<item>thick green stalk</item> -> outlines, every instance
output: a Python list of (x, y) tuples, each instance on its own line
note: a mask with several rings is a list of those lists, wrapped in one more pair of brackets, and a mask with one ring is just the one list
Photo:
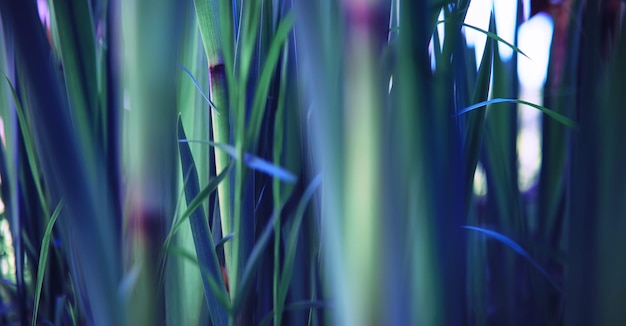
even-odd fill
[[(626, 65), (623, 58), (626, 53), (626, 24), (620, 27), (610, 26), (605, 23), (615, 18), (610, 15), (619, 13), (606, 9), (612, 1), (602, 1), (595, 5), (586, 4), (582, 6), (583, 31), (580, 50), (578, 73), (579, 87), (577, 113), (581, 132), (573, 134), (573, 147), (571, 157), (571, 202), (569, 232), (569, 251), (566, 284), (566, 300), (565, 325), (617, 325), (626, 320), (626, 311), (622, 303), (626, 301), (626, 286), (621, 275), (626, 274), (626, 262), (624, 251), (617, 249), (626, 246), (626, 205), (623, 199), (626, 188), (626, 174), (623, 169), (626, 163), (623, 141), (626, 136), (626, 130), (623, 124), (626, 114), (623, 98), (623, 86), (626, 81)], [(609, 36), (613, 27), (618, 29), (613, 42)], [(580, 2), (575, 2), (574, 8), (578, 13)]]
[(159, 256), (165, 233), (173, 215), (177, 173), (176, 164), (177, 150), (176, 135), (176, 91), (177, 51), (180, 38), (179, 16), (181, 7), (176, 2), (164, 1), (139, 1), (123, 2), (122, 16), (126, 54), (124, 64), (125, 79), (130, 102), (128, 126), (129, 130), (129, 163), (128, 170), (130, 199), (126, 224), (129, 243), (126, 269), (138, 271), (137, 282), (130, 294), (128, 305), (128, 323), (132, 325), (154, 325), (164, 319), (163, 291), (158, 285), (156, 274), (160, 267)]
[[(216, 143), (230, 144), (230, 112), (227, 88), (227, 73), (230, 68), (224, 61), (222, 50), (223, 38), (230, 36), (229, 33), (221, 34), (222, 26), (219, 15), (222, 5), (219, 0), (194, 0), (199, 27), (208, 63), (210, 97), (215, 106), (211, 113), (213, 138)], [(232, 202), (231, 181), (228, 177), (218, 186), (218, 196), (221, 218), (222, 236), (233, 233), (232, 228), (233, 223), (231, 211)], [(224, 152), (216, 148), (214, 151), (217, 171), (221, 171), (225, 169), (230, 160), (229, 156)], [(224, 244), (226, 267), (230, 271), (232, 264), (232, 242)], [(236, 292), (230, 290), (231, 295)]]
[[(391, 133), (396, 137), (388, 146), (399, 144), (393, 155), (390, 177), (395, 179), (390, 189), (399, 189), (394, 195), (397, 206), (389, 208), (390, 215), (394, 213), (399, 215), (396, 231), (388, 234), (392, 242), (396, 233), (405, 236), (396, 248), (411, 248), (394, 254), (408, 259), (407, 270), (393, 273), (396, 282), (407, 276), (410, 289), (406, 296), (410, 306), (400, 300), (393, 301), (404, 308), (401, 321), (416, 324), (436, 325), (443, 324), (457, 325), (465, 323), (465, 236), (460, 228), (466, 221), (463, 208), (464, 170), (463, 145), (457, 121), (452, 117), (456, 111), (454, 98), (458, 96), (462, 102), (466, 83), (465, 69), (458, 69), (464, 59), (460, 29), (467, 1), (459, 1), (457, 8), (444, 7), (446, 14), (444, 49), (437, 57), (435, 71), (431, 71), (428, 47), (441, 5), (429, 5), (418, 1), (401, 1), (398, 64), (394, 72), (394, 84), (397, 79), (398, 114), (394, 116), (397, 126)], [(396, 293), (405, 293), (401, 284), (394, 284)], [(402, 266), (402, 260), (395, 259), (395, 263)], [(417, 12), (421, 17), (414, 17)]]
[(381, 139), (384, 130), (383, 117), (384, 90), (378, 55), (386, 41), (388, 24), (387, 16), (389, 5), (388, 1), (372, 1), (350, 0), (344, 2), (346, 25), (344, 95), (343, 113), (347, 123), (344, 130), (346, 157), (343, 173), (346, 177), (346, 187), (343, 195), (344, 203), (345, 228), (342, 235), (344, 256), (346, 267), (343, 278), (347, 283), (349, 290), (346, 309), (352, 313), (351, 320), (355, 325), (378, 324), (384, 323), (384, 309), (382, 299), (383, 285), (380, 281), (381, 271), (381, 256), (378, 233), (383, 224), (381, 218), (384, 197), (380, 197), (382, 148)]

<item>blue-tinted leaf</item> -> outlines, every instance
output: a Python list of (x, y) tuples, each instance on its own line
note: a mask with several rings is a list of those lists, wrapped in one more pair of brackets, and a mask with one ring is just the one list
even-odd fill
[(554, 280), (550, 277), (549, 273), (534, 260), (527, 251), (523, 248), (517, 243), (511, 239), (500, 233), (490, 230), (483, 228), (471, 226), (462, 226), (462, 228), (473, 230), (479, 232), (500, 242), (504, 244), (513, 250), (521, 256), (527, 260), (540, 272), (545, 276), (548, 280), (559, 292), (563, 292), (562, 287)]
[(186, 67), (182, 66), (181, 67), (183, 70), (190, 78), (202, 96), (207, 102), (214, 111), (219, 115), (220, 113), (215, 104), (206, 96), (197, 80), (195, 79), (193, 75)]
[[(199, 204), (192, 212), (189, 218), (198, 261), (203, 272), (202, 277), (205, 289), (205, 295), (212, 321), (214, 325), (226, 325), (228, 321), (227, 307), (224, 307), (220, 297), (226, 296), (226, 289), (211, 234), (202, 208)], [(198, 177), (193, 158), (189, 145), (185, 142), (180, 142), (179, 148), (181, 159), (181, 167), (185, 178), (189, 178), (185, 188), (185, 196), (188, 205), (192, 204), (194, 200), (200, 193)], [(178, 134), (179, 138), (186, 139), (185, 133), (183, 127), (182, 122), (179, 115), (178, 122)], [(214, 284), (217, 279), (218, 284)]]
[(539, 110), (566, 126), (573, 129), (577, 129), (578, 128), (576, 123), (563, 115), (542, 106), (529, 102), (521, 100), (515, 99), (497, 98), (477, 103), (470, 106), (460, 111), (456, 114), (457, 116), (482, 107), (489, 105), (501, 103), (511, 103), (522, 104), (530, 106)]
[[(250, 168), (264, 173), (288, 183), (294, 183), (297, 181), (297, 177), (289, 171), (281, 167), (279, 167), (270, 162), (250, 154), (244, 152), (244, 163)], [(179, 142), (194, 142), (206, 144), (216, 147), (222, 150), (234, 159), (237, 160), (239, 156), (236, 149), (232, 146), (203, 140), (197, 140), (179, 139)]]

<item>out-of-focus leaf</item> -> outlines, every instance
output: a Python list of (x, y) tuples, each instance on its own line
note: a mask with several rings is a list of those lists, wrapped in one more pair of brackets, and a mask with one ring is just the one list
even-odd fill
[[(322, 301), (301, 301), (288, 304), (284, 307), (284, 311), (303, 309), (312, 309), (310, 308), (321, 309), (332, 308), (332, 304), (328, 302)], [(274, 310), (272, 310), (262, 319), (259, 325), (268, 325), (274, 316)]]
[(542, 274), (547, 278), (550, 282), (559, 292), (563, 292), (562, 286), (557, 283), (543, 267), (538, 264), (523, 247), (511, 239), (500, 233), (488, 229), (472, 226), (462, 226), (463, 228), (476, 231), (481, 233), (500, 242), (510, 248), (528, 261)]

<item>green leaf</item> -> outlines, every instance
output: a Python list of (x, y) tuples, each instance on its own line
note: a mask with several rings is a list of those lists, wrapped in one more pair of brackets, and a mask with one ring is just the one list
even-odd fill
[(218, 300), (220, 304), (228, 310), (230, 306), (229, 298), (226, 294), (221, 292), (219, 281), (215, 279), (213, 275), (205, 268), (201, 266), (197, 259), (192, 252), (188, 251), (181, 247), (173, 246), (168, 249), (169, 253), (178, 256), (187, 260), (199, 268), (203, 277), (206, 277), (209, 284), (212, 292), (216, 295)]
[[(279, 24), (271, 44), (258, 81), (258, 85), (254, 94), (252, 110), (247, 136), (247, 141), (253, 144), (257, 141), (260, 130), (263, 115), (264, 115), (266, 105), (265, 104), (270, 85), (271, 80), (281, 54), (281, 50), (293, 26), (295, 18), (294, 14), (291, 10), (287, 15), (285, 15)], [(253, 145), (252, 148), (254, 152), (256, 145)]]
[(279, 305), (284, 303), (286, 298), (293, 271), (299, 233), (305, 211), (309, 201), (314, 195), (322, 180), (321, 174), (318, 174), (311, 182), (306, 189), (299, 202), (294, 217), (294, 221), (287, 239), (285, 259), (281, 276), (279, 290)]
[(191, 202), (188, 202), (187, 208), (185, 211), (172, 227), (165, 241), (165, 248), (169, 244), (172, 238), (180, 228), (192, 214), (197, 208), (201, 207), (202, 203), (210, 196), (212, 192), (216, 190), (218, 185), (223, 181), (230, 171), (232, 167), (231, 163), (227, 168), (210, 181), (205, 188), (203, 188)]
[(32, 326), (35, 326), (36, 324), (39, 307), (44, 275), (46, 270), (46, 265), (48, 257), (49, 247), (52, 235), (53, 228), (58, 217), (62, 209), (64, 204), (64, 200), (61, 200), (54, 211), (46, 227), (43, 237), (41, 247), (41, 251), (39, 255), (39, 260), (37, 276), (37, 281), (35, 291), (35, 297), (34, 308), (32, 318)]
[[(202, 277), (205, 288), (205, 294), (212, 321), (214, 325), (227, 325), (229, 319), (227, 311), (228, 307), (224, 307), (220, 299), (221, 296), (228, 297), (225, 286), (212, 237), (201, 204), (197, 199), (200, 192), (198, 179), (194, 161), (188, 143), (180, 142), (179, 147), (181, 159), (181, 165), (183, 172), (185, 178), (189, 177), (188, 181), (185, 187), (185, 195), (188, 206), (189, 218), (198, 261), (203, 271)], [(178, 120), (178, 134), (179, 138), (186, 139), (186, 137), (181, 120), (179, 115)], [(212, 184), (214, 190), (219, 182)], [(217, 287), (214, 285), (216, 279), (217, 281)]]
[(34, 140), (31, 134), (31, 128), (17, 94), (15, 89), (8, 76), (4, 75), (12, 94), (16, 109), (16, 113), (21, 133), (24, 140), (27, 161), (32, 173), (35, 177), (33, 178), (41, 206), (43, 207), (45, 211), (48, 211), (48, 203), (44, 194), (42, 185), (39, 177), (40, 173), (36, 154), (36, 150)]

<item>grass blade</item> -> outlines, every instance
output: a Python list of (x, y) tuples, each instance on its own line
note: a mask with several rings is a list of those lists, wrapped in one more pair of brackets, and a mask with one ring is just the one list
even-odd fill
[(48, 223), (46, 227), (42, 241), (41, 247), (41, 251), (39, 256), (39, 260), (37, 277), (37, 281), (35, 289), (35, 298), (33, 314), (32, 319), (32, 326), (36, 325), (37, 318), (37, 314), (39, 309), (39, 302), (41, 294), (43, 282), (44, 275), (46, 270), (46, 265), (48, 257), (49, 247), (51, 241), (53, 228), (58, 217), (64, 205), (64, 201), (61, 200), (52, 214)]
[(201, 206), (204, 201), (208, 199), (212, 192), (216, 190), (221, 182), (226, 178), (232, 167), (232, 164), (228, 165), (226, 170), (223, 171), (209, 182), (209, 184), (199, 192), (194, 199), (187, 203), (187, 208), (180, 218), (176, 220), (166, 239), (165, 244), (166, 248), (170, 242), (172, 238), (180, 228), (192, 214), (195, 210)]
[[(503, 39), (497, 35), (497, 34), (490, 31), (487, 31), (475, 26), (465, 23), (461, 23), (462, 26), (478, 31), (486, 35), (487, 37), (504, 44), (511, 48), (514, 51), (530, 59), (523, 51), (513, 44)], [(439, 24), (444, 23), (447, 21), (445, 20), (436, 22)]]
[(230, 307), (230, 300), (226, 293), (223, 292), (220, 288), (220, 284), (219, 279), (214, 278), (208, 270), (202, 266), (200, 264), (195, 253), (189, 251), (183, 248), (177, 246), (173, 246), (168, 249), (169, 254), (173, 254), (177, 256), (181, 257), (190, 262), (200, 269), (202, 276), (207, 279), (209, 285), (212, 292), (216, 297), (219, 303), (228, 311)]
[[(196, 255), (202, 269), (207, 271), (202, 277), (205, 288), (205, 295), (213, 324), (219, 326), (228, 324), (228, 314), (226, 308), (223, 307), (218, 296), (227, 296), (225, 284), (222, 278), (221, 269), (218, 260), (213, 241), (204, 212), (199, 205), (192, 212), (189, 218), (196, 250)], [(185, 188), (185, 195), (187, 200), (187, 204), (190, 205), (200, 192), (198, 179), (194, 161), (188, 143), (184, 142), (180, 142), (179, 147), (182, 168), (185, 178), (190, 177)], [(178, 124), (178, 136), (182, 139), (187, 139), (179, 115)], [(218, 288), (219, 292), (214, 293), (212, 284), (214, 280), (218, 280)]]
[[(291, 172), (268, 161), (248, 153), (244, 153), (244, 164), (250, 168), (267, 174), (272, 177), (275, 177), (285, 182), (294, 183), (297, 181), (297, 177)], [(239, 154), (236, 149), (232, 146), (225, 144), (218, 143), (210, 141), (183, 139), (179, 139), (179, 142), (183, 143), (194, 142), (206, 144), (216, 147), (227, 153), (232, 159), (239, 160)]]
[(563, 287), (557, 283), (543, 267), (539, 265), (536, 260), (532, 258), (528, 252), (520, 245), (516, 242), (502, 234), (488, 229), (472, 226), (462, 226), (462, 228), (479, 232), (487, 236), (500, 242), (508, 247), (517, 253), (524, 258), (529, 262), (542, 274), (547, 278), (550, 282), (559, 292), (563, 293)]
[(202, 89), (202, 88), (191, 72), (186, 68), (187, 67), (182, 66), (181, 67), (183, 70), (189, 77), (192, 81), (196, 87), (198, 91), (210, 106), (215, 112), (215, 113), (219, 115), (220, 114), (218, 109), (216, 105), (206, 96)]
[(461, 115), (476, 109), (486, 106), (501, 103), (511, 103), (528, 105), (541, 111), (552, 118), (566, 126), (572, 129), (577, 130), (578, 128), (577, 124), (572, 120), (557, 112), (536, 104), (518, 99), (496, 98), (489, 100), (474, 104), (459, 111), (456, 115)]
[[(473, 179), (477, 164), (482, 141), (485, 118), (485, 114), (486, 108), (480, 108), (468, 117), (467, 130), (464, 142), (464, 156), (466, 160), (465, 176), (466, 180), (466, 187), (464, 196), (467, 198), (465, 207), (469, 210), (469, 201), (472, 195), (471, 191), (473, 183)], [(489, 87), (491, 79), (494, 42), (488, 41), (483, 55), (479, 69), (472, 100), (474, 102), (482, 102), (487, 100), (489, 95)], [(495, 28), (495, 20), (492, 12), (490, 25), (490, 29)]]
[(250, 119), (247, 136), (248, 144), (254, 153), (257, 141), (261, 126), (262, 119), (265, 107), (265, 102), (269, 89), (272, 76), (280, 58), (281, 50), (293, 26), (295, 18), (295, 14), (291, 11), (285, 15), (279, 24), (271, 44), (259, 78), (258, 85), (254, 94), (252, 114)]
[[(282, 312), (284, 303), (286, 299), (294, 268), (294, 264), (296, 253), (298, 238), (300, 232), (300, 228), (305, 212), (306, 207), (320, 185), (322, 180), (321, 174), (318, 174), (307, 187), (298, 204), (294, 217), (294, 221), (287, 238), (286, 251), (281, 275), (280, 280), (278, 297), (279, 295), (278, 307), (274, 307), (276, 312)], [(278, 315), (274, 317), (280, 320), (280, 316)]]

